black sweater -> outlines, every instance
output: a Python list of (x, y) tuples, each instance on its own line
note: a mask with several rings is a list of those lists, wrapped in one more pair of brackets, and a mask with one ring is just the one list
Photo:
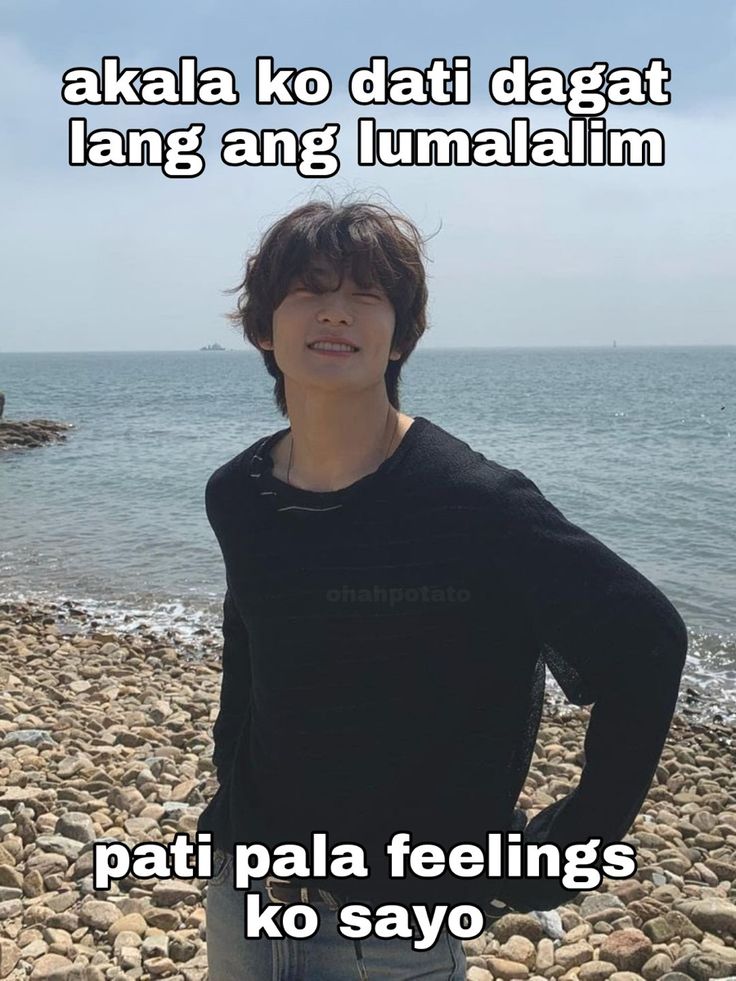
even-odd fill
[(224, 603), (221, 707), (214, 729), (214, 757), (220, 788), (199, 819), (198, 831), (212, 830), (214, 842), (231, 853), (235, 842), (310, 843), (313, 831), (328, 831), (330, 844), (355, 841), (366, 850), (370, 879), (327, 880), (323, 887), (369, 901), (472, 902), (501, 898), (520, 910), (553, 908), (577, 894), (554, 882), (451, 877), (390, 879), (384, 846), (396, 831), (411, 831), (413, 843), (486, 843), (487, 832), (521, 829), (526, 817), (515, 806), (529, 768), (542, 711), (546, 662), (571, 703), (593, 706), (584, 746), (585, 763), (578, 786), (531, 819), (523, 831), (524, 841), (570, 843), (601, 836), (603, 846), (627, 834), (648, 792), (672, 719), (687, 648), (687, 631), (676, 610), (655, 586), (595, 538), (569, 522), (520, 471), (505, 469), (423, 417), (417, 417), (394, 453), (374, 472), (338, 492), (314, 492), (292, 487), (274, 477), (269, 450), (288, 428), (257, 442), (213, 473), (206, 487), (206, 512), (222, 550), (228, 583)]

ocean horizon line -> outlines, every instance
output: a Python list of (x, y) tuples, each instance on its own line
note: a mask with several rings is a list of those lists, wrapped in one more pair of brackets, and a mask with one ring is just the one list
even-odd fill
[[(736, 344), (720, 343), (672, 344), (644, 344), (624, 343), (617, 341), (614, 348), (613, 343), (607, 344), (514, 345), (427, 345), (416, 348), (412, 353), (412, 357), (430, 351), (453, 351), (492, 350), (521, 351), (583, 350), (653, 350), (728, 349), (736, 348)], [(243, 353), (251, 355), (259, 355), (257, 351), (252, 347), (234, 348), (224, 348), (213, 351), (200, 348), (183, 347), (177, 348), (124, 349), (81, 349), (59, 350), (17, 351), (0, 351), (0, 355), (95, 354), (148, 354), (171, 353)]]

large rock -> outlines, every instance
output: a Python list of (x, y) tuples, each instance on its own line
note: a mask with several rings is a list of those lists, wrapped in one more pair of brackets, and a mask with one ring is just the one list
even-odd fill
[(5, 887), (9, 888), (22, 889), (23, 885), (23, 877), (19, 870), (12, 865), (0, 864), (0, 887)]
[(736, 969), (736, 952), (728, 948), (723, 948), (722, 952), (706, 951), (694, 954), (688, 961), (687, 972), (696, 981), (714, 981), (714, 979), (726, 979), (735, 975)]
[(70, 424), (41, 419), (13, 421), (8, 420), (0, 421), (0, 450), (20, 448), (28, 448), (42, 445), (46, 443), (62, 441), (66, 439), (66, 431), (74, 427)]
[(170, 937), (169, 952), (171, 959), (178, 963), (183, 963), (188, 961), (195, 957), (198, 951), (198, 945), (195, 940), (193, 935), (189, 936), (182, 933)]
[(201, 890), (196, 886), (180, 880), (172, 880), (168, 882), (157, 882), (152, 888), (152, 899), (155, 905), (166, 907), (174, 907), (180, 902), (195, 902), (201, 899)]
[(614, 963), (619, 971), (639, 972), (641, 968), (652, 955), (653, 947), (651, 940), (640, 930), (633, 928), (628, 928), (613, 933), (604, 940), (599, 949), (599, 959)]
[(67, 976), (67, 981), (105, 981), (105, 975), (100, 968), (91, 964), (83, 965), (77, 963), (69, 972)]
[(136, 911), (122, 916), (114, 921), (108, 929), (108, 935), (110, 939), (114, 940), (118, 934), (124, 931), (132, 932), (140, 937), (144, 936), (148, 928), (148, 924), (142, 915)]
[(555, 960), (555, 948), (552, 939), (545, 937), (540, 940), (537, 947), (536, 964), (535, 969), (538, 974), (543, 974), (550, 968), (554, 966)]
[(34, 748), (49, 747), (55, 746), (55, 740), (52, 734), (48, 730), (34, 729), (22, 729), (9, 731), (3, 739), (2, 744), (4, 747), (11, 748), (17, 746), (29, 746)]
[(166, 957), (150, 958), (146, 963), (146, 971), (153, 977), (162, 977), (176, 972), (176, 966), (170, 958)]
[(626, 914), (626, 908), (619, 898), (613, 895), (597, 895), (586, 898), (586, 903), (588, 900), (599, 900), (600, 902), (581, 907), (581, 913), (587, 922), (593, 925), (601, 922), (612, 923)]
[(30, 977), (31, 981), (66, 981), (73, 966), (72, 961), (61, 955), (52, 953), (48, 953), (39, 958), (36, 962)]
[(536, 958), (536, 947), (528, 938), (521, 936), (513, 936), (499, 949), (498, 956), (504, 959), (524, 964), (530, 969), (535, 966)]
[(161, 932), (152, 932), (142, 941), (141, 950), (143, 956), (147, 958), (168, 957), (169, 949), (169, 937), (165, 934)]
[(695, 903), (688, 914), (689, 919), (698, 927), (705, 931), (718, 935), (729, 933), (736, 936), (736, 906), (725, 900), (711, 897)]
[(4, 979), (9, 978), (21, 956), (21, 951), (14, 941), (7, 938), (0, 938), (0, 978)]
[(676, 935), (683, 939), (690, 938), (700, 942), (703, 936), (703, 931), (699, 928), (683, 913), (677, 910), (670, 910), (665, 914), (664, 918), (672, 927)]
[(478, 966), (471, 966), (468, 971), (466, 977), (467, 981), (493, 981), (493, 975), (488, 971)]
[(557, 949), (555, 953), (555, 962), (567, 970), (585, 963), (594, 959), (594, 950), (588, 943), (584, 941), (565, 945)]
[(161, 931), (166, 932), (176, 929), (180, 925), (181, 917), (177, 911), (170, 909), (164, 909), (156, 907), (149, 907), (144, 910), (142, 915), (146, 918), (147, 924)]
[(502, 981), (526, 981), (529, 977), (529, 970), (525, 965), (494, 956), (489, 956), (487, 959), (488, 966), (493, 976)]
[(579, 967), (579, 971), (577, 976), (580, 981), (605, 981), (617, 972), (616, 966), (609, 962), (601, 960), (596, 961), (589, 961)]
[(672, 970), (673, 963), (672, 958), (662, 951), (653, 955), (643, 966), (640, 972), (645, 981), (657, 981), (664, 974)]
[(580, 912), (583, 917), (590, 922), (592, 922), (602, 919), (601, 913), (612, 909), (618, 912), (627, 909), (623, 902), (618, 896), (611, 894), (596, 894), (586, 896), (581, 905)]
[(13, 918), (17, 916), (21, 916), (23, 912), (23, 905), (21, 900), (17, 898), (0, 902), (0, 921)]
[(81, 905), (79, 912), (79, 917), (82, 923), (95, 929), (107, 931), (118, 920), (122, 918), (122, 914), (119, 908), (112, 903), (102, 900), (88, 900)]
[(544, 935), (544, 930), (538, 919), (530, 914), (511, 913), (503, 916), (492, 923), (491, 928), (494, 937), (502, 944), (506, 942), (513, 936), (522, 936), (536, 944)]
[(71, 811), (60, 816), (56, 824), (55, 833), (69, 839), (84, 843), (95, 841), (96, 836), (94, 825), (89, 815), (83, 812), (77, 812)]
[(662, 943), (666, 943), (674, 938), (677, 933), (672, 924), (663, 916), (658, 916), (644, 923), (642, 928), (647, 937), (655, 944)]
[(74, 862), (78, 858), (83, 846), (80, 841), (60, 835), (39, 835), (36, 839), (36, 846), (44, 853), (63, 856), (70, 862)]

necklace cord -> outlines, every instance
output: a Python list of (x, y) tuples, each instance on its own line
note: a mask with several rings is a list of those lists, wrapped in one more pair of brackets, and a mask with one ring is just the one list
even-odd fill
[[(290, 481), (290, 475), (293, 457), (293, 448), (294, 448), (293, 433), (292, 432), (290, 442), (290, 451), (286, 477), (286, 483), (291, 486)], [(396, 412), (395, 422), (393, 432), (382, 463), (385, 462), (388, 457), (391, 447), (393, 444), (398, 427), (399, 417), (399, 413)], [(392, 407), (390, 403), (389, 406), (384, 427), (385, 430), (389, 417)]]

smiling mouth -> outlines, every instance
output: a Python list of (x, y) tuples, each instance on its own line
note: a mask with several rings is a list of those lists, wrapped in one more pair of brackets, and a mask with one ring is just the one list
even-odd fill
[(357, 352), (359, 349), (352, 344), (340, 342), (326, 342), (318, 341), (306, 346), (311, 350), (330, 353), (340, 353), (347, 354)]

